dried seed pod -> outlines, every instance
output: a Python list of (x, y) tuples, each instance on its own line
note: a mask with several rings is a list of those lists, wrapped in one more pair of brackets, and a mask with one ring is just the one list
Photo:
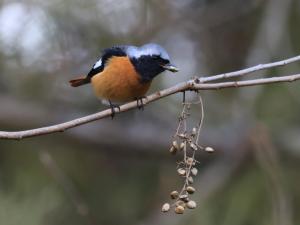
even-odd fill
[(175, 149), (173, 145), (169, 150), (170, 153), (174, 155), (177, 153), (177, 149), (176, 148)]
[(181, 133), (177, 135), (179, 136), (177, 137), (184, 139), (186, 138), (186, 134), (182, 133)]
[(204, 151), (205, 150), (207, 152), (211, 153), (215, 151), (212, 147), (205, 147)]
[(194, 176), (196, 176), (198, 172), (198, 169), (194, 167), (191, 169), (191, 174)]
[(180, 176), (185, 176), (186, 172), (186, 170), (182, 168), (179, 168), (177, 171)]
[(185, 148), (186, 145), (183, 141), (180, 145), (179, 149), (182, 150)]
[(183, 214), (184, 212), (184, 207), (182, 206), (179, 206), (175, 207), (175, 213), (178, 214)]
[(176, 201), (175, 205), (178, 206), (186, 207), (184, 206), (186, 205), (184, 201), (180, 200)]
[(197, 128), (195, 126), (192, 130), (192, 136), (195, 136), (197, 133)]
[(184, 201), (187, 201), (185, 200), (189, 197), (188, 196), (187, 194), (182, 194), (184, 195), (180, 195), (179, 198)]
[(188, 157), (186, 161), (187, 165), (191, 166), (192, 164), (193, 166), (194, 160), (194, 159), (190, 157), (189, 158)]
[[(184, 203), (186, 203), (190, 200), (187, 196), (187, 198), (183, 199)], [(185, 206), (185, 205), (184, 204), (184, 206)]]
[(189, 176), (188, 179), (188, 183), (191, 184), (194, 182), (193, 177)]
[(195, 209), (197, 206), (196, 202), (191, 200), (189, 202), (188, 201), (186, 205), (187, 207), (187, 208), (191, 209)]
[(172, 142), (172, 147), (174, 147), (177, 151), (179, 148), (177, 141), (176, 140)]
[(195, 192), (195, 188), (191, 186), (188, 186), (186, 189), (186, 190), (189, 194), (193, 194)]
[(170, 197), (173, 199), (174, 199), (178, 198), (179, 194), (177, 191), (173, 191), (170, 193)]
[(194, 143), (190, 143), (190, 147), (195, 151), (199, 150), (198, 149), (198, 148)]
[(165, 203), (162, 207), (162, 212), (168, 212), (170, 209), (170, 204), (169, 203)]

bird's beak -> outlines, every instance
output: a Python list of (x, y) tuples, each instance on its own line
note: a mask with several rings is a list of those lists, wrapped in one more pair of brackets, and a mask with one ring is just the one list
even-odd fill
[(172, 72), (177, 72), (180, 70), (178, 68), (170, 63), (168, 64), (162, 65), (162, 67), (166, 70), (168, 70)]

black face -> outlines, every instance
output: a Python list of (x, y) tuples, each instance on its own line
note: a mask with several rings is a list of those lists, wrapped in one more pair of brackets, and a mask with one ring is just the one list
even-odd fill
[(151, 56), (142, 56), (137, 59), (136, 58), (132, 58), (131, 60), (135, 68), (142, 78), (142, 82), (146, 82), (150, 81), (159, 74), (165, 71), (165, 68), (162, 67), (170, 63), (169, 60), (164, 59), (157, 55), (153, 55)]

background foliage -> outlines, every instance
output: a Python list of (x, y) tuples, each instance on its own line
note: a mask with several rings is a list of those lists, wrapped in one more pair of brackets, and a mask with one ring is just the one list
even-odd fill
[[(288, 225), (300, 223), (299, 210), (300, 206), (299, 175), (300, 147), (299, 136), (300, 90), (298, 82), (291, 84), (285, 84), (220, 91), (208, 91), (203, 93), (206, 115), (201, 142), (214, 147), (218, 151), (212, 155), (198, 154), (201, 163), (195, 185), (198, 191), (195, 197), (199, 205), (197, 209), (182, 216), (160, 213), (161, 204), (166, 201), (169, 191), (179, 186), (180, 181), (176, 174), (175, 159), (167, 153), (181, 108), (180, 96), (172, 96), (147, 106), (144, 112), (132, 111), (119, 115), (113, 120), (103, 120), (79, 127), (64, 133), (20, 141), (0, 141), (0, 224), (10, 225), (115, 224), (220, 224), (224, 225), (269, 224)], [(2, 0), (0, 12), (0, 130), (14, 130), (25, 129), (57, 123), (95, 112), (104, 108), (93, 95), (89, 87), (74, 89), (69, 87), (68, 80), (79, 74), (85, 74), (98, 57), (102, 48), (118, 44), (130, 44), (139, 45), (149, 42), (157, 42), (165, 47), (181, 71), (175, 75), (168, 73), (161, 75), (153, 84), (152, 91), (167, 87), (196, 75), (201, 76), (230, 71), (298, 55), (300, 48), (299, 40), (300, 4), (298, 0), (185, 0), (162, 1), (154, 0), (92, 0), (86, 1), (54, 0), (50, 1), (36, 0), (10, 1)], [(300, 72), (299, 63), (286, 67), (256, 74), (262, 77)]]

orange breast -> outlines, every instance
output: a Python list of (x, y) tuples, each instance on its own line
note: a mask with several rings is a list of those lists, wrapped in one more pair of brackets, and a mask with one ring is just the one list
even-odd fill
[(136, 99), (135, 98), (144, 96), (148, 90), (150, 86), (151, 82), (143, 83), (140, 82), (140, 77), (137, 73), (133, 66), (128, 57), (112, 57), (107, 63), (107, 64), (102, 72), (92, 77), (92, 81), (91, 82), (95, 93), (97, 97), (104, 99), (108, 99), (112, 101), (119, 102), (124, 102)]

